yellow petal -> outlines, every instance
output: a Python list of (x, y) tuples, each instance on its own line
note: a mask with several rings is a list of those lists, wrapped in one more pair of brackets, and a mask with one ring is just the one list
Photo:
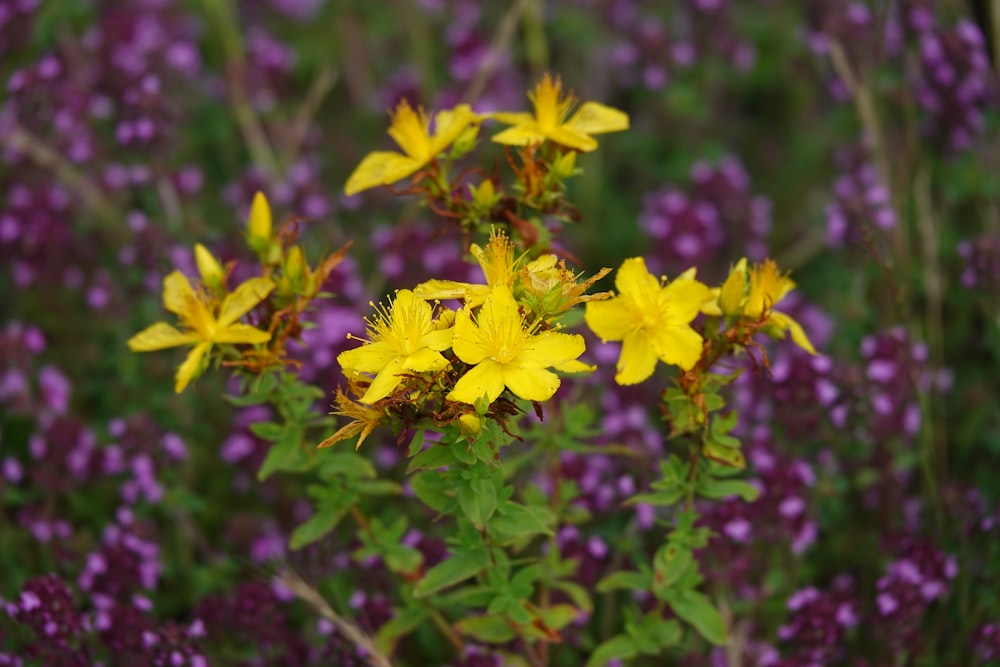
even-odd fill
[(448, 366), (448, 362), (440, 353), (427, 348), (423, 348), (405, 358), (400, 366), (404, 370), (410, 370), (420, 372), (435, 371), (440, 370)]
[(584, 152), (590, 152), (594, 150), (598, 147), (598, 142), (587, 134), (563, 126), (555, 128), (547, 133), (547, 137), (554, 142), (567, 147)]
[(653, 374), (657, 360), (657, 355), (653, 348), (649, 339), (639, 331), (626, 336), (623, 341), (620, 355), (617, 365), (615, 380), (622, 385), (631, 385), (643, 382)]
[(378, 373), (390, 363), (396, 356), (395, 350), (386, 342), (379, 341), (377, 342), (364, 344), (359, 347), (341, 352), (336, 359), (342, 369), (358, 371), (369, 373)]
[(130, 338), (127, 345), (134, 352), (146, 352), (170, 348), (197, 342), (200, 338), (196, 332), (182, 332), (168, 324), (160, 322), (152, 325)]
[(198, 301), (190, 283), (185, 275), (176, 269), (164, 278), (163, 303), (165, 309), (184, 318), (190, 314), (192, 302)]
[(806, 351), (810, 354), (815, 355), (816, 351), (804, 330), (795, 320), (786, 314), (772, 310), (768, 320), (768, 325), (776, 327), (779, 331), (783, 332), (787, 330), (790, 334), (792, 339), (798, 346)]
[(454, 281), (432, 279), (416, 286), (412, 291), (418, 298), (430, 301), (433, 300), (462, 299), (473, 285)]
[(463, 308), (456, 313), (455, 325), (451, 347), (456, 356), (465, 363), (472, 364), (477, 364), (492, 354), (492, 350), (487, 346), (479, 329), (472, 321), (467, 309)]
[(544, 368), (569, 361), (575, 359), (585, 351), (585, 342), (582, 336), (574, 334), (565, 334), (549, 331), (531, 337), (525, 347), (515, 360), (522, 365), (539, 368)]
[(492, 112), (481, 115), (486, 119), (496, 120), (507, 125), (520, 126), (527, 126), (535, 124), (535, 118), (533, 114), (526, 112)]
[(748, 277), (745, 267), (746, 263), (745, 257), (733, 268), (722, 287), (718, 299), (719, 308), (724, 315), (735, 316), (742, 314), (746, 302), (749, 286), (747, 281)]
[(460, 104), (453, 109), (440, 111), (435, 116), (434, 135), (431, 140), (430, 148), (432, 157), (437, 155), (454, 142), (477, 117), (468, 104)]
[(175, 378), (175, 392), (179, 394), (183, 391), (192, 379), (200, 370), (203, 358), (211, 346), (211, 342), (204, 341), (198, 344), (190, 351), (185, 360), (178, 369)]
[(629, 299), (620, 297), (604, 301), (591, 301), (586, 303), (585, 312), (585, 321), (592, 331), (604, 342), (621, 340), (636, 328), (634, 320), (634, 313)]
[(578, 360), (570, 360), (568, 361), (551, 365), (554, 369), (564, 373), (570, 373), (574, 374), (594, 371), (597, 367), (593, 365), (586, 364)]
[(629, 129), (629, 119), (628, 115), (617, 109), (594, 102), (585, 102), (565, 124), (567, 128), (580, 133), (589, 134), (595, 134), (622, 131)]
[(270, 279), (259, 277), (246, 280), (242, 283), (230, 294), (223, 300), (217, 320), (220, 327), (226, 327), (235, 322), (266, 298), (275, 287), (274, 283)]
[(236, 323), (220, 330), (214, 338), (214, 342), (220, 343), (245, 344), (259, 344), (269, 341), (271, 337), (270, 333), (247, 324)]
[(702, 336), (686, 325), (659, 328), (652, 333), (651, 342), (657, 356), (666, 363), (676, 365), (685, 371), (691, 369), (701, 357), (703, 346)]
[(394, 358), (383, 368), (379, 371), (364, 395), (359, 400), (361, 403), (370, 404), (382, 399), (391, 394), (395, 388), (399, 385), (403, 378), (397, 374), (403, 371), (399, 358)]
[(448, 394), (447, 399), (451, 401), (473, 404), (485, 395), (490, 403), (496, 400), (503, 391), (505, 384), (498, 364), (490, 359), (486, 359), (466, 372), (458, 381), (452, 391)]
[(538, 131), (537, 127), (533, 125), (519, 126), (511, 127), (491, 137), (493, 142), (508, 145), (515, 145), (522, 146), (530, 144), (540, 144), (544, 142), (546, 137)]
[(550, 399), (560, 385), (560, 378), (552, 372), (536, 367), (527, 367), (520, 365), (515, 362), (501, 365), (501, 374), (504, 383), (511, 392), (522, 399), (536, 401), (544, 401)]
[(393, 183), (415, 173), (419, 169), (426, 163), (395, 152), (379, 151), (368, 154), (349, 177), (344, 189), (346, 195), (353, 195), (369, 188)]
[(711, 290), (704, 284), (695, 280), (685, 279), (678, 279), (668, 284), (664, 289), (664, 295), (669, 304), (671, 318), (686, 324), (695, 318), (705, 303), (712, 299)]
[(436, 352), (441, 352), (450, 348), (454, 337), (454, 327), (449, 328), (434, 330), (424, 335), (420, 343), (427, 348)]
[(657, 278), (650, 274), (642, 257), (633, 257), (625, 260), (616, 273), (615, 284), (619, 293), (633, 297), (637, 305), (641, 306), (655, 300), (661, 289), (660, 282)]

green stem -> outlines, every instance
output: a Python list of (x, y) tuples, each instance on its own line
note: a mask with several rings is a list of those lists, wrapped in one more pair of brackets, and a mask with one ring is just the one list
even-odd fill
[(215, 17), (223, 50), (226, 76), (235, 119), (242, 133), (253, 162), (256, 166), (264, 171), (272, 182), (280, 178), (281, 170), (276, 156), (260, 120), (255, 111), (247, 93), (245, 81), (246, 62), (242, 38), (234, 9), (229, 0), (201, 0), (207, 12)]

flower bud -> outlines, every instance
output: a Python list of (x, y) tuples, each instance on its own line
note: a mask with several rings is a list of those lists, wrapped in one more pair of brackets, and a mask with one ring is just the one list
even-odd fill
[(196, 263), (203, 284), (210, 290), (217, 290), (222, 287), (225, 276), (221, 265), (206, 247), (199, 243), (195, 245), (194, 251)]
[(743, 314), (748, 290), (748, 275), (746, 267), (746, 259), (742, 258), (731, 271), (721, 289), (719, 297), (719, 308), (725, 316), (738, 316)]
[(254, 196), (247, 225), (248, 233), (247, 239), (249, 247), (256, 253), (261, 254), (267, 249), (271, 241), (272, 227), (272, 216), (268, 201), (263, 193), (259, 191)]
[(479, 434), (482, 429), (482, 420), (478, 415), (470, 413), (465, 413), (460, 416), (458, 420), (458, 427), (462, 434), (468, 436), (474, 436)]

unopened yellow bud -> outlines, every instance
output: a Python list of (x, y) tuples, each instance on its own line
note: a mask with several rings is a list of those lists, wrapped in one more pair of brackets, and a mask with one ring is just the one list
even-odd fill
[(270, 245), (272, 230), (272, 217), (269, 204), (264, 194), (258, 190), (254, 197), (247, 225), (248, 233), (247, 241), (251, 249), (258, 253), (262, 253)]
[(194, 251), (196, 263), (203, 284), (212, 291), (221, 287), (224, 280), (224, 273), (221, 265), (206, 247), (199, 243), (195, 247)]
[(455, 311), (449, 308), (442, 308), (438, 313), (436, 318), (432, 323), (435, 330), (445, 330), (454, 326), (456, 316)]
[(308, 267), (302, 248), (297, 245), (290, 249), (286, 258), (284, 268), (284, 272), (294, 286), (300, 286), (307, 277)]
[(719, 298), (719, 308), (725, 316), (738, 316), (743, 314), (748, 292), (748, 277), (745, 258), (742, 258), (731, 271), (720, 291)]
[(570, 177), (576, 175), (577, 171), (575, 164), (577, 151), (567, 151), (553, 162), (552, 169), (552, 173), (560, 179), (565, 179)]
[(496, 202), (498, 198), (492, 180), (485, 180), (477, 187), (471, 185), (469, 186), (473, 201), (477, 208), (485, 210), (491, 208)]
[(479, 127), (478, 121), (469, 125), (459, 136), (455, 141), (452, 147), (451, 154), (451, 158), (459, 158), (467, 154), (474, 149), (478, 137)]
[(470, 413), (465, 413), (459, 417), (458, 422), (459, 429), (463, 435), (470, 436), (478, 435), (482, 429), (482, 420), (478, 415)]

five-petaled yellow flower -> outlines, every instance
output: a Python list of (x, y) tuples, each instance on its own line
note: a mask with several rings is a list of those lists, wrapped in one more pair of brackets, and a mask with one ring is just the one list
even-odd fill
[(200, 291), (195, 291), (186, 277), (179, 271), (174, 271), (164, 279), (163, 303), (165, 308), (178, 316), (185, 331), (162, 322), (154, 324), (135, 335), (128, 342), (129, 349), (139, 352), (152, 351), (190, 344), (195, 345), (178, 369), (175, 380), (175, 391), (180, 394), (200, 369), (203, 360), (213, 344), (260, 344), (270, 340), (270, 333), (237, 321), (261, 302), (274, 288), (273, 282), (265, 278), (252, 278), (242, 283), (219, 303), (217, 313), (209, 296)]
[(486, 284), (473, 284), (447, 280), (433, 279), (416, 286), (414, 292), (420, 299), (431, 300), (463, 299), (467, 308), (473, 308), (482, 304), (491, 292), (494, 287), (502, 285), (512, 288), (516, 269), (519, 263), (519, 258), (515, 258), (514, 245), (506, 234), (493, 228), (489, 240), (484, 249), (474, 243), (470, 248), (470, 252), (482, 269)]
[(604, 341), (623, 341), (615, 379), (619, 384), (628, 385), (640, 383), (652, 375), (658, 359), (688, 371), (701, 358), (703, 339), (690, 325), (705, 302), (711, 298), (711, 292), (707, 286), (693, 279), (693, 272), (689, 271), (668, 284), (664, 284), (648, 272), (643, 258), (638, 257), (625, 260), (617, 272), (615, 282), (619, 295), (607, 301), (593, 301), (586, 304), (585, 319), (589, 327)]
[(764, 332), (778, 338), (783, 338), (786, 331), (790, 333), (792, 340), (803, 349), (812, 354), (816, 354), (815, 349), (802, 327), (792, 317), (773, 309), (796, 285), (787, 275), (781, 274), (775, 262), (770, 259), (759, 265), (755, 265), (748, 269), (746, 258), (742, 258), (733, 269), (720, 290), (717, 306), (713, 304), (705, 311), (712, 315), (714, 310), (728, 316), (743, 316), (755, 319), (764, 318)]
[(351, 195), (379, 185), (389, 185), (409, 176), (428, 164), (457, 139), (478, 118), (469, 105), (461, 104), (450, 110), (438, 112), (434, 118), (435, 132), (430, 134), (430, 119), (421, 108), (414, 110), (405, 98), (397, 106), (392, 116), (388, 133), (404, 152), (378, 151), (368, 154), (349, 177), (345, 187), (345, 194)]
[(474, 322), (467, 307), (456, 313), (452, 350), (459, 359), (473, 366), (457, 382), (447, 398), (453, 401), (472, 404), (484, 396), (492, 404), (506, 388), (520, 398), (533, 401), (544, 401), (550, 399), (560, 385), (560, 379), (549, 368), (567, 372), (582, 372), (592, 368), (576, 360), (586, 347), (582, 336), (551, 331), (535, 333), (526, 325), (508, 286), (500, 285), (494, 288), (481, 307)]
[(572, 149), (587, 152), (595, 150), (599, 144), (591, 135), (627, 130), (629, 126), (629, 116), (622, 111), (594, 102), (585, 102), (570, 116), (577, 99), (569, 93), (563, 98), (561, 81), (546, 74), (529, 95), (535, 110), (534, 114), (523, 112), (499, 112), (488, 114), (488, 117), (513, 126), (494, 136), (493, 141), (503, 144), (514, 145), (539, 144), (548, 140)]
[(436, 327), (431, 306), (408, 290), (400, 290), (389, 308), (384, 308), (369, 321), (368, 332), (370, 341), (359, 347), (338, 354), (338, 362), (345, 371), (376, 374), (365, 393), (360, 399), (360, 403), (371, 404), (391, 394), (402, 381), (406, 372), (423, 372), (440, 370), (448, 366), (448, 360), (440, 353), (451, 346), (452, 329)]

